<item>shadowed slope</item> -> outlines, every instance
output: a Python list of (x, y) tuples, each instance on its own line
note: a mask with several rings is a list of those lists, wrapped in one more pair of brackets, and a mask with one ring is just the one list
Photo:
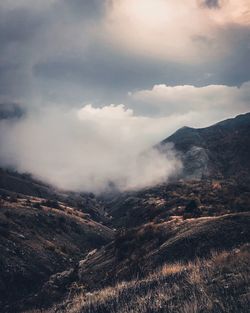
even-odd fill
[(205, 128), (196, 129), (188, 127), (184, 127), (180, 129), (172, 135), (161, 142), (160, 147), (170, 142), (174, 143), (176, 149), (181, 153), (184, 164), (184, 177), (193, 178), (200, 178), (209, 176), (216, 177), (230, 177), (234, 176), (240, 179), (243, 175), (247, 180), (250, 169), (250, 112), (218, 123), (212, 126)]

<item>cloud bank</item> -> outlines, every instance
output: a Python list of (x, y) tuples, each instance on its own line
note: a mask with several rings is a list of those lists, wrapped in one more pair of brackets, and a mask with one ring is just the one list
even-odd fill
[(162, 84), (153, 86), (152, 89), (144, 90), (140, 90), (129, 94), (131, 100), (135, 108), (139, 111), (148, 111), (150, 115), (161, 116), (167, 116), (171, 115), (180, 116), (186, 116), (186, 123), (189, 123), (193, 126), (199, 126), (201, 127), (225, 118), (250, 111), (250, 82), (246, 82), (240, 87), (233, 87), (222, 85), (210, 85), (202, 87), (196, 87), (191, 85), (175, 86), (173, 87)]
[(171, 146), (166, 149), (165, 153), (161, 153), (151, 147), (162, 131), (156, 120), (149, 118), (134, 115), (132, 110), (127, 109), (122, 105), (111, 105), (96, 109), (89, 104), (80, 109), (47, 108), (43, 110), (30, 112), (24, 117), (19, 119), (5, 120), (0, 121), (0, 142), (1, 146), (0, 161), (2, 166), (11, 166), (22, 172), (31, 172), (34, 176), (60, 188), (71, 190), (101, 192), (114, 188), (122, 191), (141, 188), (163, 182), (181, 170), (181, 163), (176, 156)]
[(156, 85), (148, 90), (141, 90), (128, 95), (131, 101), (127, 106), (110, 104), (100, 108), (90, 104), (80, 107), (70, 108), (66, 106), (55, 106), (33, 109), (29, 110), (18, 117), (13, 115), (16, 111), (0, 121), (0, 166), (12, 166), (21, 172), (30, 172), (36, 177), (52, 184), (60, 188), (81, 191), (103, 192), (112, 188), (116, 188), (122, 191), (126, 190), (142, 188), (166, 181), (181, 171), (182, 165), (175, 153), (174, 147), (170, 146), (163, 153), (151, 148), (156, 144), (182, 126), (204, 127), (223, 119), (250, 110), (250, 82), (243, 84), (240, 88), (220, 85), (212, 85), (204, 87), (197, 87), (189, 85), (171, 87), (164, 85)]

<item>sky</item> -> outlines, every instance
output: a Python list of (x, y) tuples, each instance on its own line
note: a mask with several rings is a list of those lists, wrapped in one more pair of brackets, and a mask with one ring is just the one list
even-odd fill
[[(138, 187), (161, 181), (180, 169), (181, 165), (174, 155), (174, 148), (170, 146), (167, 159), (153, 150), (141, 161), (141, 153), (182, 126), (203, 127), (232, 116), (249, 111), (250, 107), (250, 4), (248, 0), (37, 0), (1, 0), (0, 5), (0, 124), (0, 165), (13, 167), (22, 172), (28, 172), (61, 188), (80, 190), (103, 190), (114, 182), (121, 189)], [(162, 171), (156, 171), (156, 159), (161, 165)]]

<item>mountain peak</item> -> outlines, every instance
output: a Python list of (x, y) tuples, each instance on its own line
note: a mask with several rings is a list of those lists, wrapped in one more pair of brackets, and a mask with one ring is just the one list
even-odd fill
[(239, 115), (234, 118), (228, 119), (217, 123), (211, 126), (204, 128), (200, 128), (182, 127), (169, 137), (163, 140), (160, 145), (164, 145), (170, 142), (174, 143), (174, 146), (181, 156), (184, 164), (184, 177), (188, 172), (188, 177), (193, 177), (193, 173), (197, 172), (197, 166), (200, 174), (203, 166), (202, 175), (198, 175), (199, 177), (204, 175), (208, 176), (227, 177), (231, 176), (240, 178), (239, 177), (246, 174), (246, 169), (250, 169), (250, 140), (249, 136), (250, 130), (250, 113), (248, 113)]

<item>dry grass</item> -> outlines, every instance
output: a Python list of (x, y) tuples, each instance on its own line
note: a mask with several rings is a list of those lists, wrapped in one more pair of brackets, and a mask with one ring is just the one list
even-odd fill
[(178, 273), (179, 273), (187, 268), (184, 265), (180, 263), (175, 263), (173, 264), (167, 264), (162, 267), (161, 271), (161, 275), (166, 276), (172, 275)]
[[(250, 250), (248, 246), (245, 246), (240, 249), (229, 252), (214, 253), (210, 259), (203, 260), (197, 259), (193, 262), (185, 264), (178, 263), (172, 264), (166, 264), (161, 268), (144, 279), (127, 282), (121, 282), (114, 287), (110, 287), (90, 293), (80, 292), (71, 299), (69, 299), (59, 306), (46, 312), (47, 313), (59, 312), (70, 313), (170, 313), (230, 313), (247, 313), (249, 306), (249, 296), (250, 292), (249, 283), (249, 270)], [(34, 311), (31, 313), (37, 313), (42, 311)]]

